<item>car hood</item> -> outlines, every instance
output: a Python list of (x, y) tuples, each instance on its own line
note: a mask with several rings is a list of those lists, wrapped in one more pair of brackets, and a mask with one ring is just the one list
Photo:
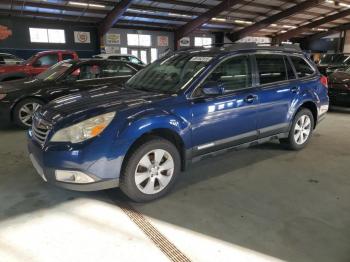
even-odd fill
[(0, 67), (0, 74), (5, 73), (11, 72), (15, 72), (23, 69), (26, 65), (22, 64), (17, 64), (19, 65), (4, 65)]
[(73, 118), (73, 122), (80, 121), (105, 112), (118, 111), (129, 108), (140, 106), (164, 99), (170, 96), (169, 94), (161, 94), (152, 92), (148, 92), (132, 89), (127, 89), (123, 87), (116, 88), (110, 88), (107, 90), (91, 90), (62, 97), (52, 101), (41, 109), (39, 113), (43, 119), (53, 124), (54, 124), (66, 118)]
[(34, 87), (41, 86), (42, 85), (42, 81), (35, 79), (20, 79), (18, 80), (8, 81), (0, 83), (0, 93), (10, 93), (16, 91)]

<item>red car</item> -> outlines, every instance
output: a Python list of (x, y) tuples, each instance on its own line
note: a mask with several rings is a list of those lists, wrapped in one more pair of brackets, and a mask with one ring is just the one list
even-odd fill
[(71, 59), (75, 60), (78, 59), (78, 55), (72, 51), (55, 50), (53, 51), (46, 51), (40, 52), (31, 57), (27, 60), (20, 64), (16, 65), (0, 66), (0, 82), (24, 78), (28, 77), (32, 77), (41, 73), (50, 67), (58, 62), (65, 60)]

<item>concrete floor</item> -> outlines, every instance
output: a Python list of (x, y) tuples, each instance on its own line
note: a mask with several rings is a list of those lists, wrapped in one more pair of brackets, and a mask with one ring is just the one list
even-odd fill
[[(198, 163), (183, 174), (172, 193), (163, 199), (147, 204), (132, 204), (134, 209), (144, 214), (155, 227), (193, 261), (271, 261), (275, 260), (296, 261), (350, 261), (350, 110), (330, 112), (326, 120), (320, 124), (307, 148), (299, 152), (283, 150), (278, 143), (272, 143), (224, 155)], [(0, 261), (139, 261), (146, 258), (156, 261), (169, 261), (166, 257), (123, 212), (120, 207), (126, 200), (118, 189), (92, 193), (72, 192), (45, 184), (35, 172), (27, 156), (24, 132), (11, 128), (1, 128), (0, 136)]]

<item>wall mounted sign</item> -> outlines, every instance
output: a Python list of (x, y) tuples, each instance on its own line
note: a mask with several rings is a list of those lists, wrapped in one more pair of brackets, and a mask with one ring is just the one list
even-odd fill
[(265, 44), (265, 43), (267, 44), (272, 42), (272, 39), (268, 37), (256, 37), (248, 36), (243, 38), (236, 42), (244, 43), (249, 42), (253, 42), (261, 44)]
[(169, 45), (169, 41), (168, 36), (158, 36), (157, 38), (158, 46), (165, 47), (167, 47)]
[(12, 35), (12, 30), (11, 30), (6, 26), (0, 25), (0, 40), (4, 40), (8, 38), (8, 37)]
[(121, 41), (120, 36), (120, 34), (119, 34), (109, 33), (111, 34), (107, 34), (106, 37), (106, 44), (109, 45), (119, 45)]
[(84, 32), (78, 31), (74, 31), (74, 39), (75, 43), (90, 43), (91, 41), (90, 36), (90, 32)]
[(179, 42), (180, 46), (184, 46), (186, 47), (190, 46), (190, 37), (185, 37), (181, 38)]
[(105, 53), (108, 54), (115, 54), (120, 52), (120, 48), (117, 46), (105, 46)]

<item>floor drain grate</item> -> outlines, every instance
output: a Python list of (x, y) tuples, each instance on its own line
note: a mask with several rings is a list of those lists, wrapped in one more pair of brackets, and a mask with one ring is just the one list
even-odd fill
[(151, 240), (171, 261), (178, 262), (190, 262), (191, 260), (185, 255), (161, 233), (140, 213), (132, 208), (131, 206), (125, 206), (120, 205), (121, 208), (127, 215)]

